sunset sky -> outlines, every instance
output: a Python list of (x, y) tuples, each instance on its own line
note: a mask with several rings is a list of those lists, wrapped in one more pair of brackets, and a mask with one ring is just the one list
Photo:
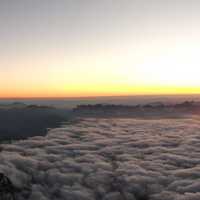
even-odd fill
[(58, 97), (81, 96), (129, 95), (142, 94), (173, 94), (200, 93), (200, 1), (194, 0), (16, 0), (0, 0), (0, 97)]

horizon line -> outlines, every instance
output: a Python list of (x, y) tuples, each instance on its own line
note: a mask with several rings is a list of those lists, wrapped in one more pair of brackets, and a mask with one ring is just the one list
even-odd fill
[(26, 96), (18, 97), (0, 97), (0, 100), (19, 99), (79, 99), (84, 98), (82, 99), (89, 98), (101, 98), (118, 97), (140, 97), (157, 96), (200, 96), (200, 93), (177, 93), (179, 94), (170, 93), (162, 94), (164, 93), (160, 94), (140, 94), (124, 95), (99, 95), (83, 96), (61, 96), (57, 97), (53, 96), (36, 96), (30, 97)]

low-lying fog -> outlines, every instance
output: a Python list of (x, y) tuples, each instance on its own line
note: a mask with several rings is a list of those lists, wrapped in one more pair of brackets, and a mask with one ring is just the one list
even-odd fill
[(15, 198), (18, 200), (39, 200), (106, 200), (195, 200), (200, 200), (200, 122), (198, 118), (178, 119), (145, 120), (137, 119), (96, 119), (92, 118), (81, 120), (77, 123), (50, 130), (46, 136), (39, 136), (16, 142), (12, 144), (5, 144), (1, 145), (0, 162), (0, 171), (4, 173), (20, 191)]

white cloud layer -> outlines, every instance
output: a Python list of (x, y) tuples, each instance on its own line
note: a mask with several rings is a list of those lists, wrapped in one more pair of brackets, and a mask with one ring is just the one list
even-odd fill
[(85, 119), (76, 124), (67, 125), (50, 131), (46, 137), (35, 137), (25, 140), (16, 142), (12, 144), (5, 144), (1, 146), (3, 150), (0, 154), (0, 171), (7, 175), (16, 187), (20, 188), (22, 191), (17, 194), (17, 200), (86, 200), (174, 200), (200, 200), (200, 122), (196, 119), (173, 119), (151, 120), (119, 119)]

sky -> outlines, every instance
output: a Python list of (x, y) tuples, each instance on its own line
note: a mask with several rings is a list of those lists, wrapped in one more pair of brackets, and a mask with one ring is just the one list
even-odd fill
[(193, 0), (71, 0), (0, 0), (0, 97), (52, 97), (91, 96), (153, 94), (177, 94), (200, 93), (200, 36), (200, 1)]

